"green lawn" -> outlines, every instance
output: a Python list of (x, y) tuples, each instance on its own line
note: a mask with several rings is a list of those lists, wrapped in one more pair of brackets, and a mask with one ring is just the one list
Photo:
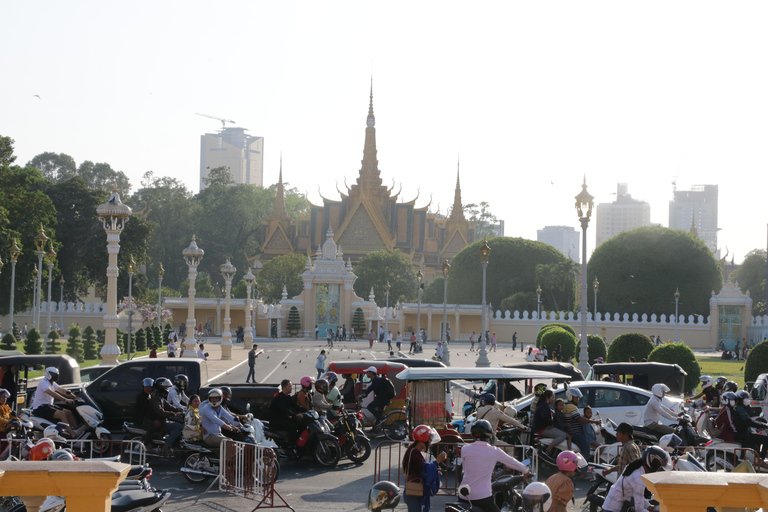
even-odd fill
[(698, 360), (702, 371), (702, 375), (709, 375), (715, 378), (721, 375), (737, 383), (740, 389), (745, 385), (743, 368), (746, 361), (741, 360), (733, 361), (729, 361), (723, 360), (719, 357), (699, 357)]

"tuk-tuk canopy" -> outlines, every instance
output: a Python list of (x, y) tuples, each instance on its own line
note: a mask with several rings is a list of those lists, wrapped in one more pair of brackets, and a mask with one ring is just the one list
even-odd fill
[(581, 381), (585, 379), (581, 371), (572, 364), (559, 362), (523, 362), (504, 366), (504, 368), (524, 369), (550, 372), (568, 375), (568, 379), (574, 381)]
[(429, 359), (407, 358), (389, 358), (385, 359), (381, 359), (376, 361), (383, 361), (399, 363), (404, 365), (407, 367), (446, 367), (446, 365), (440, 361)]
[(600, 363), (592, 365), (590, 380), (599, 380), (599, 375), (619, 375), (632, 376), (632, 385), (649, 391), (656, 382), (666, 384), (670, 389), (670, 394), (677, 395), (683, 395), (685, 378), (687, 374), (679, 365), (654, 362), (643, 362), (639, 363), (627, 362), (619, 363)]
[(340, 376), (355, 374), (358, 376), (364, 375), (366, 369), (372, 366), (378, 369), (376, 374), (385, 375), (391, 380), (398, 397), (402, 392), (405, 382), (397, 376), (406, 366), (400, 363), (393, 362), (386, 360), (349, 360), (347, 361), (335, 361), (329, 364), (329, 370), (334, 372)]
[(404, 370), (397, 375), (398, 379), (413, 381), (418, 380), (467, 380), (506, 379), (510, 380), (531, 379), (568, 379), (569, 375), (545, 371), (515, 368), (505, 368), (501, 367), (489, 368), (466, 367), (468, 368), (454, 367), (436, 368), (424, 367), (420, 368), (412, 367)]
[(59, 385), (74, 384), (81, 384), (80, 369), (76, 359), (64, 354), (56, 355), (16, 355), (0, 357), (0, 365), (19, 366), (20, 376), (23, 377), (23, 371), (21, 367), (25, 366), (31, 369), (38, 367), (44, 368), (49, 367), (56, 367), (60, 372), (58, 383)]

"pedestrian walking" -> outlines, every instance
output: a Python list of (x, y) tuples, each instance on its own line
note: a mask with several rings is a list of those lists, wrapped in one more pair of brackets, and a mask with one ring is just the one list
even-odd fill
[(436, 350), (436, 354), (435, 356), (438, 361), (442, 361), (443, 353), (443, 343), (444, 342), (440, 341), (437, 344)]
[(197, 357), (204, 360), (207, 360), (207, 355), (204, 351), (204, 344), (200, 343), (197, 352)]
[(317, 378), (318, 380), (322, 374), (326, 371), (325, 370), (326, 351), (322, 350), (320, 354), (318, 355), (315, 367), (317, 371)]
[(249, 372), (246, 378), (246, 382), (247, 384), (251, 379), (253, 383), (256, 383), (255, 376), (255, 363), (258, 356), (257, 350), (258, 346), (257, 344), (253, 344), (251, 349), (248, 354), (248, 358)]
[(470, 336), (470, 345), (471, 343), (470, 351), (474, 351), (474, 349), (476, 338), (476, 334), (474, 330)]
[(492, 351), (495, 352), (496, 352), (497, 346), (497, 336), (495, 332), (494, 332), (491, 337), (491, 343)]
[(384, 341), (385, 334), (384, 329), (382, 326), (379, 326), (379, 332), (378, 339), (379, 343), (383, 343)]
[(319, 334), (319, 329), (317, 323), (315, 326), (315, 340), (318, 340)]
[(392, 351), (392, 332), (387, 330), (386, 337), (388, 348), (389, 351)]
[(369, 334), (369, 348), (372, 348), (375, 338), (375, 334), (373, 330), (371, 330)]
[(411, 330), (410, 343), (409, 354), (415, 353), (417, 340), (415, 333)]
[(398, 331), (396, 339), (396, 343), (397, 349), (399, 352), (401, 350), (401, 346), (403, 339), (402, 335), (400, 331)]
[[(517, 332), (515, 331), (512, 337), (512, 347), (513, 351), (516, 350), (517, 344)], [(522, 352), (522, 348), (521, 346), (521, 350)]]

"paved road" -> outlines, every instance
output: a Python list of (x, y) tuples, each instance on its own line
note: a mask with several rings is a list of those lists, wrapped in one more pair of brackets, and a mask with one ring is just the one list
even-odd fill
[[(373, 455), (363, 465), (356, 465), (343, 458), (336, 468), (325, 470), (309, 459), (302, 461), (282, 461), (282, 474), (275, 488), (297, 512), (315, 512), (332, 509), (341, 512), (366, 510), (367, 495), (373, 483), (374, 459)], [(258, 359), (255, 367), (257, 380), (262, 383), (277, 383), (285, 377), (297, 382), (304, 375), (316, 376), (314, 365), (321, 349), (329, 350), (326, 365), (333, 361), (352, 359), (381, 359), (389, 356), (386, 344), (374, 344), (373, 349), (369, 349), (367, 340), (356, 342), (337, 342), (332, 350), (327, 349), (324, 341), (304, 340), (273, 340), (260, 339), (256, 341), (264, 352)], [(151, 461), (155, 470), (151, 483), (158, 488), (171, 488), (174, 497), (162, 510), (195, 512), (251, 510), (257, 503), (214, 491), (201, 495), (209, 484), (191, 484), (178, 471), (178, 465)], [(468, 343), (451, 343), (452, 366), (474, 366), (476, 352), (470, 352)], [(514, 352), (507, 346), (498, 346), (498, 352), (488, 354), (493, 366), (524, 360), (520, 350)], [(228, 374), (217, 380), (221, 383), (243, 383), (248, 371), (248, 364), (242, 364)], [(581, 503), (588, 487), (587, 482), (576, 482), (577, 497), (582, 497), (568, 510), (581, 510)], [(433, 500), (434, 511), (443, 511), (445, 503), (453, 498), (438, 497)], [(434, 353), (435, 343), (428, 343), (420, 357), (431, 357)], [(405, 505), (401, 504), (397, 510), (405, 510)], [(241, 345), (232, 350), (243, 351)], [(379, 441), (374, 439), (374, 450)], [(407, 356), (407, 352), (397, 356)]]

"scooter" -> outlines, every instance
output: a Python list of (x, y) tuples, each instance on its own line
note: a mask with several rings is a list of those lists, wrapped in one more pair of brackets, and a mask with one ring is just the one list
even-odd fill
[(338, 443), (344, 453), (352, 462), (360, 464), (369, 458), (371, 453), (371, 444), (370, 440), (364, 433), (360, 425), (360, 420), (356, 417), (361, 413), (354, 413), (347, 411), (344, 407), (340, 407), (337, 411), (339, 416), (335, 422), (331, 422), (333, 435), (338, 439)]
[[(497, 507), (503, 512), (515, 512), (519, 511), (522, 504), (522, 495), (515, 489), (526, 481), (523, 475), (507, 475), (497, 478), (492, 484), (492, 496)], [(461, 499), (454, 502), (448, 502), (445, 506), (445, 512), (470, 512), (473, 510), (472, 503), (469, 499), (470, 489), (469, 485), (464, 484), (459, 487), (458, 494)]]
[[(61, 405), (74, 411), (77, 419), (79, 420), (80, 426), (74, 429), (75, 435), (74, 439), (79, 440), (84, 440), (95, 439), (103, 441), (111, 441), (111, 432), (102, 426), (104, 421), (102, 413), (95, 408), (87, 404), (85, 400), (79, 398), (75, 400), (75, 408), (65, 405)], [(52, 422), (46, 419), (40, 417), (34, 416), (32, 409), (22, 409), (22, 413), (19, 417), (24, 421), (31, 421), (33, 425), (33, 430), (43, 433), (45, 429), (52, 426), (56, 426), (58, 422)], [(103, 453), (109, 449), (109, 443), (94, 443), (93, 451), (97, 453)]]
[(294, 443), (290, 441), (291, 437), (289, 432), (275, 430), (265, 423), (264, 430), (266, 438), (277, 444), (279, 455), (294, 458), (301, 458), (307, 455), (312, 455), (322, 465), (326, 467), (332, 467), (337, 465), (342, 453), (338, 440), (331, 432), (330, 425), (326, 422), (320, 421), (319, 414), (315, 411), (303, 412), (305, 428)]

